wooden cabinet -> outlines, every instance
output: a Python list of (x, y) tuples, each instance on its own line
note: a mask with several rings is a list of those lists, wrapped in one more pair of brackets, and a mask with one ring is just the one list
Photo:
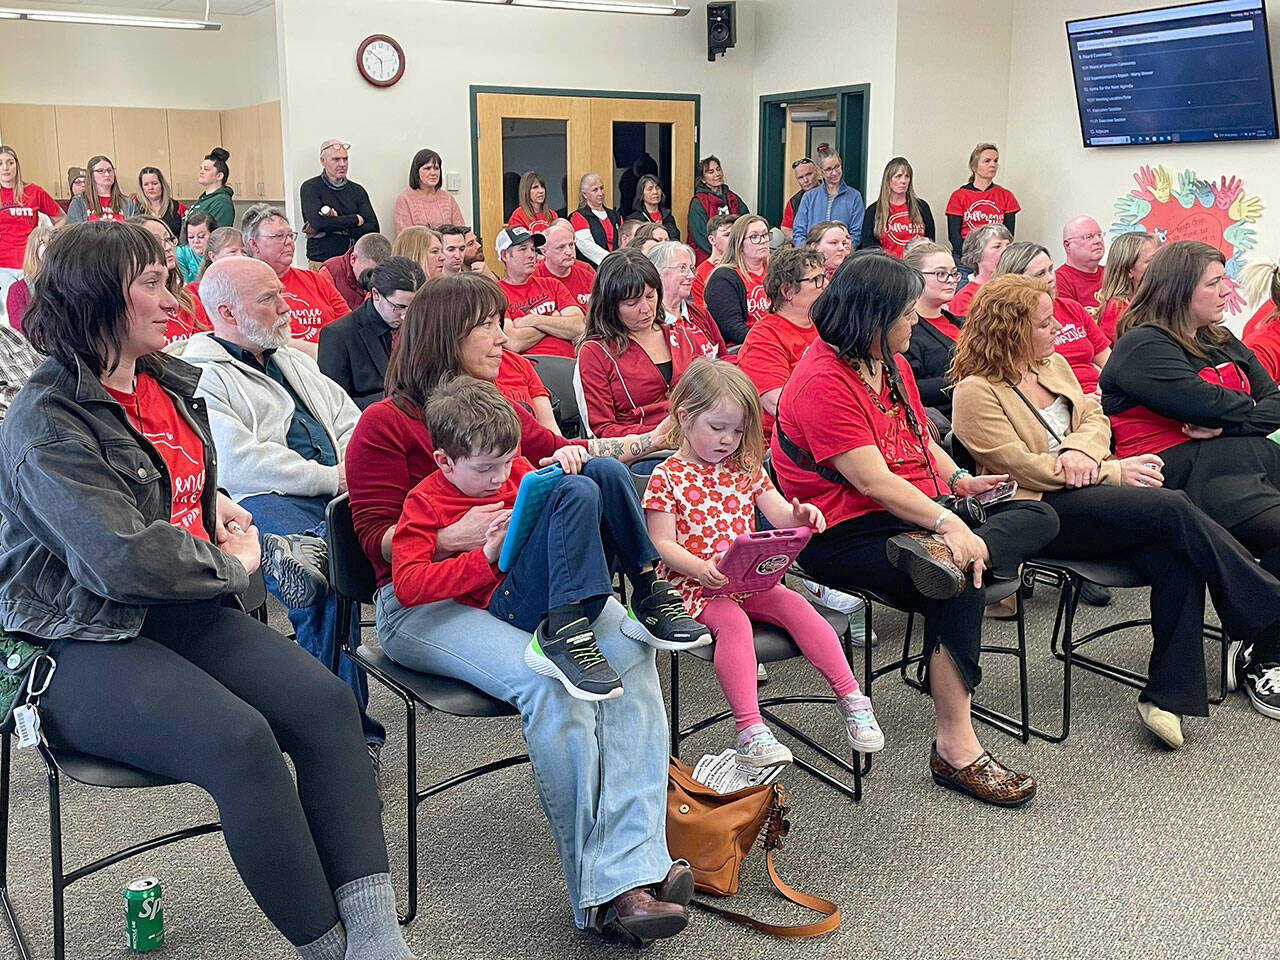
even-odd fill
[(240, 199), (280, 201), (284, 199), (283, 151), (279, 101), (274, 101), (258, 105), (221, 111), (223, 146), (232, 153), (232, 185)]
[[(65, 176), (65, 168), (60, 165), (56, 130), (55, 109), (52, 105), (0, 104), (0, 142), (13, 146), (18, 154), (24, 179), (29, 182), (38, 184), (55, 197), (66, 198), (69, 192)], [(86, 156), (74, 165), (83, 165)]]
[[(184, 201), (198, 198), (204, 192), (197, 179), (200, 166), (205, 156), (216, 146), (223, 146), (220, 113), (212, 110), (171, 110), (166, 110), (170, 158), (170, 178), (175, 196)], [(235, 183), (237, 158), (233, 150), (228, 165), (232, 173), (232, 182)]]
[(134, 108), (111, 108), (114, 131), (114, 159), (121, 188), (124, 193), (139, 195), (138, 177), (140, 169), (145, 166), (159, 167), (170, 181), (170, 188), (174, 190), (166, 112), (162, 109)]
[[(112, 110), (107, 107), (87, 107), (58, 105), (54, 107), (56, 123), (59, 165), (64, 171), (71, 166), (87, 167), (89, 158), (99, 155), (107, 156), (116, 162)], [(130, 185), (128, 171), (117, 169), (117, 180), (126, 195), (136, 191), (136, 184)], [(86, 189), (93, 190), (93, 178), (91, 170), (87, 176)]]

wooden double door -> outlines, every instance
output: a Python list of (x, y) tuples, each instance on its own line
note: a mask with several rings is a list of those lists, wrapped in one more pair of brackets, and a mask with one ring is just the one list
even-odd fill
[[(476, 176), (480, 232), (488, 247), (518, 202), (518, 179), (528, 170), (536, 171), (546, 180), (549, 206), (572, 213), (579, 206), (579, 180), (585, 173), (598, 173), (604, 181), (606, 205), (619, 209), (624, 219), (632, 208), (633, 196), (620, 197), (620, 189), (629, 189), (641, 172), (654, 172), (662, 185), (682, 237), (687, 242), (687, 210), (693, 191), (696, 157), (698, 99), (694, 94), (681, 98), (616, 97), (585, 94), (481, 90), (474, 91), (473, 129), (476, 139)], [(502, 266), (488, 258), (496, 271)]]

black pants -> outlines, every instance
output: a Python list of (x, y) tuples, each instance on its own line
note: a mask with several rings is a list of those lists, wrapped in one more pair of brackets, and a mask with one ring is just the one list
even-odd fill
[(1251, 642), (1280, 618), (1280, 582), (1260, 566), (1231, 534), (1194, 505), (1184, 491), (1111, 486), (1093, 486), (1044, 494), (1044, 500), (1060, 517), (1060, 534), (1044, 549), (1044, 556), (1080, 560), (1113, 558), (1135, 563), (1151, 585), (1152, 649), (1148, 670), (1149, 682), (1140, 697), (1174, 713), (1205, 716), (1208, 710), (1202, 635), (1206, 584), (1228, 635)]
[(1259, 558), (1261, 565), (1274, 576), (1280, 577), (1280, 507), (1271, 507), (1259, 514), (1230, 528), (1230, 533), (1254, 555)]
[[(242, 612), (209, 601), (151, 608), (138, 638), (120, 642), (55, 641), (48, 647), (57, 662), (56, 674), (40, 705), (44, 728), (51, 744), (125, 763), (203, 787), (217, 803), (227, 847), (250, 893), (273, 924), (296, 946), (312, 942), (339, 921), (332, 890), (352, 880), (389, 870), (376, 789), (353, 692), (306, 651)], [(291, 756), (298, 776), (296, 789), (281, 750)]]
[[(821, 581), (836, 588), (865, 589), (898, 608), (923, 614), (927, 689), (927, 665), (935, 646), (945, 646), (971, 693), (980, 682), (979, 650), (985, 600), (983, 591), (975, 589), (969, 580), (960, 595), (943, 601), (927, 599), (916, 591), (908, 576), (888, 563), (885, 544), (890, 537), (918, 528), (882, 510), (848, 520), (812, 537), (799, 559), (804, 569)], [(991, 575), (1014, 578), (1020, 565), (1036, 555), (1057, 534), (1058, 524), (1052, 509), (1035, 501), (1012, 501), (988, 509), (988, 521), (976, 531), (986, 544), (992, 561)]]

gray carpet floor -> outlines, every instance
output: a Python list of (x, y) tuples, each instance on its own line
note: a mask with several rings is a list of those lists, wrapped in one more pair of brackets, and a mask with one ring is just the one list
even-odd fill
[[(780, 941), (696, 912), (685, 934), (644, 951), (650, 957), (1066, 958), (1152, 958), (1279, 957), (1280, 878), (1273, 827), (1280, 807), (1280, 725), (1253, 712), (1242, 692), (1185, 725), (1187, 745), (1175, 753), (1158, 744), (1136, 721), (1134, 690), (1079, 672), (1075, 686), (1073, 732), (1065, 745), (1025, 744), (979, 726), (986, 745), (1006, 763), (1032, 771), (1041, 785), (1033, 803), (1015, 812), (986, 807), (933, 785), (926, 770), (932, 723), (930, 703), (893, 676), (877, 681), (873, 699), (888, 740), (857, 806), (793, 767), (782, 776), (793, 808), (791, 837), (776, 859), (784, 880), (839, 902), (845, 921), (836, 932), (812, 941)], [(631, 949), (573, 928), (554, 849), (525, 765), (456, 788), (420, 807), (421, 907), (406, 937), (422, 958), (604, 957)], [(124, 956), (121, 886), (131, 876), (154, 873), (163, 882), (168, 942), (159, 956), (269, 960), (296, 955), (252, 904), (217, 834), (150, 853), (84, 880), (68, 891), (68, 957), (92, 959)], [(113, 793), (70, 784), (62, 791), (68, 866), (79, 865), (105, 847), (215, 815), (210, 800), (193, 786)], [(12, 894), (37, 956), (50, 957), (47, 806), (40, 758), (24, 751), (15, 757), (10, 876)], [(428, 715), (419, 719), (422, 782), (523, 748), (516, 720), (465, 721)], [(404, 720), (398, 702), (374, 684), (370, 711), (387, 724), (385, 823), (396, 883), (404, 883)], [(1058, 720), (1061, 670), (1046, 652), (1055, 596), (1042, 586), (1028, 603), (1033, 714), (1047, 726)], [(758, 850), (743, 865), (743, 890), (733, 902), (786, 922), (808, 918), (771, 894)], [(724, 705), (710, 666), (691, 662), (681, 673), (687, 719)], [(768, 693), (823, 692), (817, 672), (801, 660), (773, 665)], [(1143, 614), (1145, 592), (1131, 589), (1102, 611), (1082, 607), (1081, 628)], [(1005, 710), (1013, 706), (1013, 670), (989, 656), (981, 696)], [(795, 706), (789, 715), (840, 750), (841, 733), (829, 706)], [(1097, 650), (1141, 670), (1150, 640), (1143, 631), (1100, 642)], [(683, 751), (686, 761), (728, 745), (732, 726), (725, 724), (691, 737)], [(878, 612), (879, 660), (893, 658), (904, 618)], [(1211, 689), (1217, 684), (1217, 644), (1206, 645)], [(988, 623), (991, 639), (1011, 640), (1012, 626)], [(0, 930), (0, 958), (17, 956), (11, 940)]]

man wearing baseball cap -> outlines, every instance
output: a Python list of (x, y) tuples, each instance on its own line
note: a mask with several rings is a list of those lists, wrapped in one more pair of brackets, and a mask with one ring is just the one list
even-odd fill
[(574, 343), (585, 330), (585, 316), (569, 289), (558, 279), (533, 276), (538, 260), (537, 249), (545, 243), (545, 237), (520, 226), (507, 226), (497, 234), (495, 250), (505, 269), (505, 277), (498, 282), (508, 301), (504, 329), (509, 341), (506, 348), (520, 353), (557, 355), (571, 357), (575, 356)]
[(303, 231), (307, 237), (307, 256), (316, 268), (326, 260), (346, 253), (360, 236), (379, 231), (379, 224), (366, 190), (359, 184), (347, 178), (349, 145), (335, 138), (323, 140), (320, 148), (321, 174), (303, 182), (300, 189), (301, 206), (304, 222)]

